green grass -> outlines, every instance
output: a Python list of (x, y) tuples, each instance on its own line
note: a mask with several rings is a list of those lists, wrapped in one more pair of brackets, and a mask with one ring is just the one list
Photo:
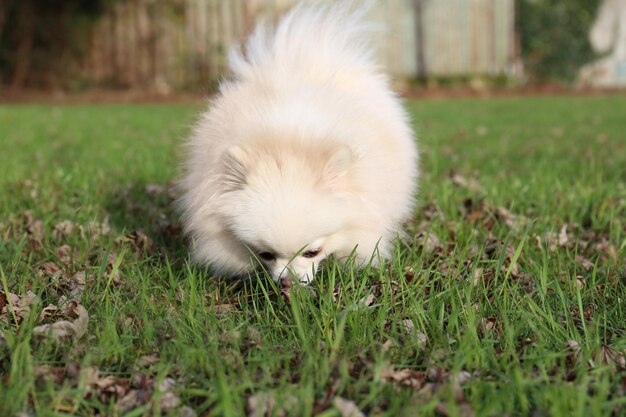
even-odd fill
[[(177, 175), (183, 138), (200, 107), (187, 105), (31, 106), (0, 106), (0, 289), (21, 297), (30, 290), (38, 296), (27, 313), (1, 295), (0, 388), (0, 416), (12, 416), (19, 411), (38, 416), (82, 415), (187, 415), (228, 416), (255, 415), (340, 416), (336, 396), (353, 401), (364, 414), (375, 416), (626, 416), (626, 263), (626, 97), (569, 97), (414, 101), (407, 103), (420, 138), (422, 179), (415, 219), (409, 226), (410, 240), (398, 243), (397, 256), (382, 268), (342, 269), (331, 262), (311, 288), (296, 287), (282, 292), (264, 277), (239, 284), (212, 278), (208, 272), (189, 263), (166, 187)], [(73, 297), (90, 313), (86, 334), (61, 340), (34, 334), (35, 327), (73, 316), (61, 305), (63, 296)], [(139, 229), (154, 241), (152, 248), (117, 239)], [(77, 287), (72, 275), (85, 271), (84, 291), (70, 292)], [(63, 220), (73, 221), (73, 231), (63, 234), (53, 230)], [(176, 383), (171, 390), (154, 389), (168, 377)], [(60, 266), (60, 271), (40, 272), (46, 261)], [(61, 309), (42, 316), (42, 309), (51, 303)], [(102, 234), (93, 225), (105, 222), (111, 230)], [(70, 246), (70, 259), (57, 251), (62, 245)], [(263, 410), (263, 398), (271, 398), (275, 407)], [(415, 237), (428, 231), (432, 244)], [(157, 354), (151, 365), (140, 357)], [(499, 208), (507, 208), (515, 217), (508, 217)]]

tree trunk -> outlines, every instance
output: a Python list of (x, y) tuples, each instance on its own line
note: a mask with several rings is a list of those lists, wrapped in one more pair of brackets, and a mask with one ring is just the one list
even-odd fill
[(17, 19), (18, 23), (21, 28), (15, 63), (14, 71), (12, 76), (12, 80), (10, 85), (12, 89), (18, 89), (23, 87), (28, 77), (32, 56), (34, 38), (35, 22), (35, 18), (32, 2), (28, 0), (25, 0), (19, 8)]
[(426, 81), (426, 64), (424, 52), (425, 43), (423, 25), (423, 7), (422, 0), (414, 0), (415, 25), (416, 51), (417, 77), (419, 81)]

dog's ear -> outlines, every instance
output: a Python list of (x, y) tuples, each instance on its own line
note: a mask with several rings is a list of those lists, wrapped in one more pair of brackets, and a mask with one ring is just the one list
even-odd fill
[(345, 177), (348, 173), (353, 160), (353, 155), (351, 150), (346, 145), (332, 152), (324, 167), (323, 176), (323, 181), (325, 185), (334, 188), (337, 186), (341, 179)]
[(242, 189), (246, 185), (246, 181), (251, 161), (251, 158), (247, 151), (243, 148), (238, 146), (231, 146), (225, 153), (224, 159), (225, 169), (224, 181), (227, 185), (227, 189), (231, 191)]

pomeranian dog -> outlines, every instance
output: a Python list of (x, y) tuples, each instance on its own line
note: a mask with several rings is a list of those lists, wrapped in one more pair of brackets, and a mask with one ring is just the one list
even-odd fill
[(322, 260), (332, 255), (341, 262), (349, 258), (361, 265), (391, 257), (394, 247), (394, 240), (413, 211), (417, 178), (417, 148), (407, 114), (390, 88), (388, 80), (376, 64), (368, 40), (373, 27), (364, 20), (364, 9), (355, 10), (344, 2), (333, 5), (299, 5), (285, 16), (274, 30), (257, 28), (245, 45), (244, 51), (232, 50), (229, 55), (233, 78), (222, 83), (218, 94), (196, 124), (189, 140), (184, 176), (180, 182), (182, 196), (179, 201), (185, 231), (191, 237), (193, 258), (198, 262), (209, 265), (216, 274), (241, 275), (263, 265), (276, 281), (287, 278), (306, 283), (312, 282)]

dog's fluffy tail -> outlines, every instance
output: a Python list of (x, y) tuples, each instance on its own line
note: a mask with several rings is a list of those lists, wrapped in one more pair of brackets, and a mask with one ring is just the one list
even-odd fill
[(361, 2), (357, 8), (352, 0), (344, 0), (334, 4), (302, 3), (290, 11), (281, 21), (274, 31), (264, 26), (258, 26), (246, 44), (244, 53), (237, 48), (230, 49), (229, 57), (231, 69), (236, 79), (245, 79), (270, 69), (274, 72), (315, 71), (318, 76), (325, 74), (330, 76), (340, 71), (371, 70), (375, 68), (372, 50), (369, 44), (370, 34), (376, 27), (365, 20), (364, 16), (370, 7), (371, 1)]

